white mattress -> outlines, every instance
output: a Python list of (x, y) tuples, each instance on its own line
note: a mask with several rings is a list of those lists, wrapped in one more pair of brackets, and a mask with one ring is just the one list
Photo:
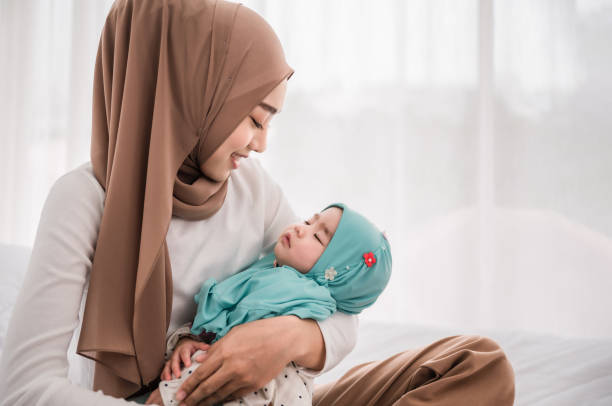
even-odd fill
[(561, 406), (594, 405), (612, 405), (612, 340), (567, 338), (514, 331), (465, 331), (443, 327), (408, 324), (399, 325), (361, 321), (358, 342), (354, 350), (333, 370), (317, 378), (316, 383), (324, 383), (338, 378), (353, 366), (364, 362), (383, 359), (401, 351), (426, 345), (444, 337), (460, 334), (479, 334), (488, 336), (494, 340), (504, 349), (515, 371), (516, 387), (515, 405)]

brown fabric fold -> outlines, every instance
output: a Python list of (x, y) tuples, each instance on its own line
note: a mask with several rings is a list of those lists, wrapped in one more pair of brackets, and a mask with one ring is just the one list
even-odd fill
[(126, 397), (157, 378), (163, 365), (166, 335), (172, 308), (172, 274), (169, 254), (165, 238), (172, 215), (191, 220), (203, 220), (213, 215), (222, 207), (227, 191), (227, 180), (216, 183), (201, 173), (201, 166), (260, 101), (294, 71), (286, 63), (281, 44), (270, 26), (255, 12), (236, 3), (210, 0), (117, 0), (111, 8), (101, 34), (94, 74), (91, 159), (95, 176), (106, 193), (105, 202), (92, 267), (81, 332), (76, 352), (96, 361), (94, 389), (116, 397)]
[(515, 398), (515, 378), (512, 366), (505, 353), (498, 343), (488, 337), (475, 335), (462, 335), (443, 338), (423, 347), (398, 353), (384, 360), (368, 362), (353, 367), (336, 381), (316, 386), (312, 406), (375, 406), (379, 405), (408, 406), (512, 406)]

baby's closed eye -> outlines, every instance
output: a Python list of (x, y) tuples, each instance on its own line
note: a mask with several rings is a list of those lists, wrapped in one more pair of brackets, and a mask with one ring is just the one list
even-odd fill
[[(314, 238), (316, 238), (321, 245), (325, 245), (324, 244), (317, 234), (315, 233), (313, 234)], [(306, 225), (310, 225), (310, 222), (308, 220), (304, 220), (304, 222)]]

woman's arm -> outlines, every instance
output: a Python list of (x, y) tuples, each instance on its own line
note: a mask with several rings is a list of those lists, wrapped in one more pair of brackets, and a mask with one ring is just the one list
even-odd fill
[(317, 371), (321, 370), (325, 364), (326, 354), (325, 341), (316, 321), (309, 319), (302, 319), (296, 318), (295, 325), (289, 328), (291, 332), (292, 337), (288, 339), (288, 342), (296, 343), (295, 348), (295, 354), (292, 358), (292, 360), (304, 367)]
[[(356, 335), (356, 317), (335, 312), (333, 316), (325, 320), (331, 323), (320, 331), (319, 325), (311, 320), (302, 320), (295, 316), (282, 316), (258, 320), (234, 327), (229, 333), (211, 346), (207, 352), (196, 359), (201, 364), (183, 384), (177, 394), (177, 399), (182, 400), (188, 405), (213, 405), (222, 400), (241, 397), (250, 392), (259, 390), (277, 375), (288, 362), (295, 360), (303, 366), (313, 369), (312, 376), (323, 372), (313, 371), (323, 364), (327, 370), (337, 364), (352, 348), (354, 341), (349, 338)], [(339, 353), (331, 360), (326, 356), (325, 343), (333, 343), (332, 347), (345, 349), (344, 353)], [(348, 342), (343, 344), (336, 342), (343, 337), (349, 337)], [(341, 328), (346, 328), (348, 332), (338, 333)], [(350, 327), (355, 325), (355, 331)], [(334, 322), (333, 317), (338, 317)]]
[(307, 352), (296, 348), (298, 343), (290, 341), (300, 333), (295, 331), (296, 327), (302, 331), (300, 321), (296, 316), (281, 316), (257, 320), (234, 327), (223, 337), (209, 348), (207, 352), (195, 359), (201, 364), (183, 384), (177, 393), (177, 399), (188, 405), (212, 405), (224, 399), (241, 397), (250, 392), (256, 391), (273, 379), (298, 352), (302, 354)]
[(318, 344), (313, 344), (314, 348), (309, 349), (309, 353), (302, 357), (292, 359), (297, 363), (310, 370), (306, 371), (313, 376), (318, 376), (330, 370), (340, 363), (353, 349), (357, 343), (358, 323), (358, 316), (344, 313), (337, 311), (330, 317), (322, 321), (311, 321), (316, 325), (319, 334), (323, 339), (324, 343), (323, 348), (323, 364), (318, 363), (314, 364), (310, 362), (316, 355), (319, 350)]
[(103, 203), (102, 189), (90, 179), (81, 168), (61, 177), (53, 186), (44, 205), (26, 276), (14, 308), (8, 329), (0, 364), (0, 405), (125, 405), (134, 403), (110, 397), (76, 385), (69, 381), (67, 351), (74, 331), (79, 325), (79, 311), (91, 264)]

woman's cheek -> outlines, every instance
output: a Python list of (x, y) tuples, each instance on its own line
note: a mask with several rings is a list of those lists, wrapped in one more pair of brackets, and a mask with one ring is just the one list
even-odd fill
[(243, 126), (242, 127), (240, 145), (241, 143), (240, 148), (243, 148), (247, 146), (255, 136), (257, 130), (255, 129), (250, 121), (245, 121)]

